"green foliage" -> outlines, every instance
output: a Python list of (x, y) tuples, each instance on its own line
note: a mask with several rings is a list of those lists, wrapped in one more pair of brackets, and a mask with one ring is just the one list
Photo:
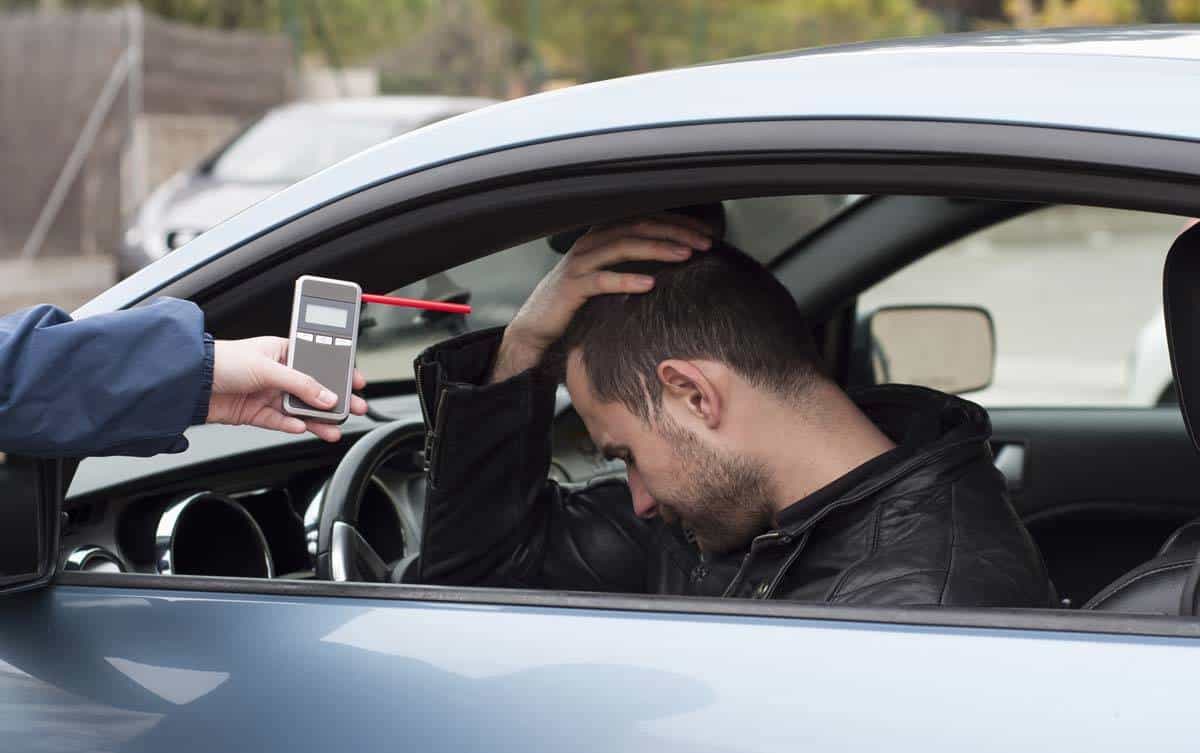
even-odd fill
[(522, 39), (530, 40), (532, 9), (540, 11), (533, 47), (553, 75), (588, 80), (604, 78), (710, 60), (817, 45), (938, 32), (942, 28), (936, 17), (913, 0), (656, 0), (485, 0), (497, 19), (514, 30)]
[[(298, 38), (301, 50), (327, 57), (332, 53), (341, 63), (350, 64), (404, 41), (415, 32), (438, 0), (141, 0), (142, 7), (148, 12), (170, 20), (207, 27), (289, 33)], [(110, 8), (126, 5), (129, 0), (62, 0), (57, 4), (64, 8)], [(25, 5), (36, 6), (34, 0), (25, 0)]]
[[(186, 23), (228, 29), (240, 29), (269, 30), (278, 29), (278, 12), (279, 0), (142, 0), (141, 4), (145, 10), (166, 18)], [(63, 0), (55, 4), (65, 8), (111, 8), (127, 5), (126, 0)]]
[(1171, 0), (1168, 4), (1172, 20), (1180, 22), (1184, 22), (1195, 23), (1200, 22), (1200, 0)]
[(1036, 4), (1031, 0), (1007, 0), (1005, 7), (1006, 14), (1018, 28), (1037, 28), (1083, 26), (1094, 26), (1135, 23), (1142, 20), (1142, 6), (1146, 4), (1146, 0), (1081, 0), (1045, 0)]
[[(548, 78), (587, 81), (706, 61), (820, 45), (942, 32), (942, 20), (931, 8), (962, 8), (960, 0), (141, 0), (146, 10), (168, 19), (216, 28), (261, 30), (293, 34), (302, 52), (340, 65), (374, 61), (406, 48), (450, 44), (450, 49), (424, 55), (442, 66), (449, 55), (469, 66), (485, 58), (487, 66), (502, 67), (530, 82)], [(1200, 0), (1004, 0), (1005, 16), (1016, 27), (1134, 23), (1145, 20), (1200, 21)], [(117, 7), (128, 0), (0, 0), (0, 7)], [(426, 72), (409, 74), (394, 67), (384, 71), (389, 80), (428, 79)], [(487, 54), (467, 54), (463, 45), (486, 50)], [(491, 70), (486, 76), (496, 80), (499, 74)]]

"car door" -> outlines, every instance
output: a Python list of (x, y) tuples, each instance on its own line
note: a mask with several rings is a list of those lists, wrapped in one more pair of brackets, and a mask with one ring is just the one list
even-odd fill
[[(127, 574), (63, 573), (52, 586), (0, 599), (0, 741), (16, 750), (504, 750), (896, 750), (1129, 749), (1148, 744), (1166, 750), (1190, 748), (1190, 679), (1200, 666), (1194, 621), (1050, 611), (871, 608), (734, 600)], [(928, 123), (797, 124), (793, 129), (773, 122), (714, 124), (662, 133), (603, 134), (517, 148), (419, 173), (348, 196), (200, 257), (216, 240), (200, 238), (167, 264), (122, 284), (90, 306), (129, 305), (160, 292), (194, 296), (226, 334), (270, 325), (299, 270), (390, 283), (416, 280), (502, 244), (602, 215), (614, 217), (654, 202), (673, 207), (708, 193), (803, 192), (819, 181), (853, 193), (895, 183), (891, 156), (861, 149), (862, 128), (906, 155), (913, 175), (938, 175), (913, 168), (915, 148), (964, 148)], [(1041, 191), (1077, 180), (1068, 172), (1031, 173)], [(835, 149), (860, 149), (851, 171), (827, 157)], [(1000, 163), (964, 159), (977, 181)], [(432, 249), (383, 264), (383, 249)], [(943, 155), (930, 161), (943, 170), (953, 161)], [(989, 129), (969, 123), (973, 140)], [(236, 237), (228, 227), (212, 238)]]
[(990, 311), (996, 330), (995, 374), (989, 388), (965, 396), (989, 408), (994, 427), (994, 448), (1008, 476), (1012, 500), (1041, 547), (1061, 596), (1078, 608), (1120, 574), (1151, 558), (1175, 528), (1200, 515), (1195, 492), (1200, 486), (1200, 459), (1193, 450), (1175, 399), (1161, 311), (1162, 269), (1167, 250), (1186, 224), (1180, 216), (1078, 206), (1059, 206), (1023, 214), (936, 250), (861, 294), (858, 305), (861, 315), (884, 305), (931, 303), (979, 305)]
[(652, 604), (650, 609), (623, 609), (619, 599), (577, 597), (574, 603), (473, 594), (457, 599), (364, 586), (298, 594), (246, 586), (180, 592), (129, 581), (119, 588), (67, 585), (7, 599), (0, 606), (0, 730), (8, 750), (392, 750), (792, 750), (797, 748), (877, 750), (885, 742), (897, 750), (1132, 749), (1152, 730), (1156, 749), (1186, 750), (1189, 679), (1200, 664), (1188, 638), (1104, 637), (1071, 631), (1065, 622), (1045, 622), (1058, 632), (872, 623), (874, 615), (811, 611), (805, 616), (721, 614), (716, 605)]

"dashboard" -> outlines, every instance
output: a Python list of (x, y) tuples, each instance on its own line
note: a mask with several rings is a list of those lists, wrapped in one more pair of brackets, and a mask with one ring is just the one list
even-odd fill
[[(372, 407), (380, 419), (353, 416), (343, 425), (344, 441), (331, 445), (306, 435), (298, 436), (245, 427), (197, 426), (186, 431), (189, 447), (184, 453), (143, 458), (90, 458), (81, 462), (66, 498), (61, 567), (68, 570), (295, 579), (313, 579), (320, 510), (326, 485), (349, 447), (370, 430), (393, 421), (421, 423), (420, 407), (414, 395), (373, 399)], [(393, 567), (417, 554), (423, 517), (425, 489), (421, 440), (400, 446), (374, 472), (361, 501), (359, 526), (367, 542)], [(593, 445), (564, 391), (560, 389), (553, 431), (550, 477), (562, 483), (585, 482), (601, 476), (624, 473), (621, 462), (605, 460)]]

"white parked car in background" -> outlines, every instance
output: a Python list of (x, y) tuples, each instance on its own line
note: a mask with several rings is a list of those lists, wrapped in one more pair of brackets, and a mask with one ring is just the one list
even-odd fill
[(1128, 403), (1132, 405), (1149, 406), (1168, 404), (1177, 402), (1165, 332), (1165, 315), (1161, 311), (1142, 328), (1137, 338), (1129, 363)]
[(118, 271), (123, 278), (174, 250), (233, 215), (296, 182), (365, 149), (422, 126), (491, 104), (493, 100), (475, 97), (391, 96), (373, 98), (294, 103), (272, 109), (198, 166), (173, 176), (150, 194), (126, 231), (118, 256)]

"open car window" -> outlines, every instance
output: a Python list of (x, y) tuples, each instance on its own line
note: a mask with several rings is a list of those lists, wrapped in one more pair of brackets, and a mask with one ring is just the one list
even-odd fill
[(1053, 207), (1012, 219), (942, 248), (913, 263), (861, 294), (857, 303), (861, 316), (883, 306), (940, 305), (980, 306), (990, 312), (995, 328), (995, 369), (991, 385), (968, 396), (986, 407), (1120, 406), (1143, 407), (1175, 402), (1161, 304), (1163, 260), (1185, 221), (1177, 216), (1087, 207)]
[[(374, 307), (364, 315), (365, 322), (359, 343), (358, 366), (375, 381), (411, 380), (413, 358), (423, 350), (454, 335), (507, 324), (544, 275), (555, 265), (560, 257), (543, 238), (468, 263), (395, 291), (393, 295), (471, 303), (474, 312), (468, 317), (431, 315), (404, 309)], [(724, 201), (728, 240), (767, 266), (798, 240), (852, 204), (859, 197), (842, 195), (812, 195), (752, 198)]]

